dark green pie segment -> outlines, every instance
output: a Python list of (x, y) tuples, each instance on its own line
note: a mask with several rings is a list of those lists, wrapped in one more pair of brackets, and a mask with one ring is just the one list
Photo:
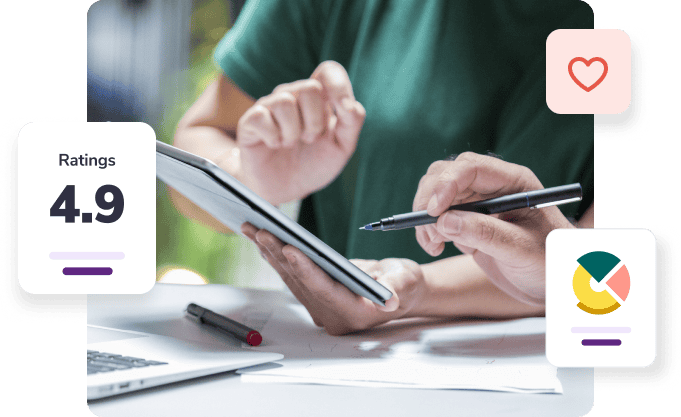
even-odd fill
[(619, 258), (607, 252), (595, 251), (596, 252), (591, 252), (584, 255), (578, 259), (578, 263), (595, 279), (599, 282), (620, 262)]

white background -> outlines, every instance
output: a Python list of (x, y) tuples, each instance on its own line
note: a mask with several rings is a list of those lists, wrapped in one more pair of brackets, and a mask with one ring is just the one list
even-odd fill
[[(142, 123), (47, 123), (35, 122), (24, 127), (19, 136), (19, 206), (19, 281), (22, 288), (33, 294), (142, 294), (154, 287), (156, 272), (156, 170), (155, 133), (149, 125)], [(111, 215), (114, 210), (103, 210), (96, 205), (95, 195), (98, 189), (107, 184), (111, 184), (119, 188), (123, 196), (123, 211), (121, 217), (113, 223), (102, 223), (96, 220), (97, 214)], [(66, 223), (65, 218), (48, 216), (48, 211), (68, 184), (74, 185), (75, 206), (81, 213), (73, 223)], [(52, 260), (47, 257), (50, 252), (124, 252), (124, 259), (104, 261)], [(60, 166), (59, 158), (62, 153), (74, 158), (86, 154), (90, 157), (114, 159), (114, 164), (103, 169), (97, 166)], [(63, 276), (63, 267), (112, 267), (113, 273), (108, 276)], [(82, 214), (91, 212), (92, 223), (82, 224)]]
[[(600, 367), (607, 366), (642, 367), (650, 365), (655, 357), (655, 256), (655, 240), (652, 234), (644, 229), (561, 229), (552, 231), (547, 238), (546, 335), (546, 351), (549, 362), (558, 367)], [(581, 310), (577, 305), (580, 301), (573, 290), (573, 277), (580, 264), (577, 260), (582, 256), (593, 251), (606, 251), (618, 257), (627, 270), (631, 280), (630, 292), (621, 306), (608, 314), (594, 315)], [(571, 327), (631, 327), (631, 334), (575, 334), (571, 332)], [(581, 346), (581, 339), (593, 339), (622, 339), (622, 345), (614, 347)], [(597, 292), (606, 291), (605, 279), (594, 287), (595, 279), (591, 278), (591, 289)], [(617, 266), (612, 270), (620, 270)]]

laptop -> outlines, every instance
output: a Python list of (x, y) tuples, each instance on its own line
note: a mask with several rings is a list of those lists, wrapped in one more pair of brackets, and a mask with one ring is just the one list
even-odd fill
[(202, 344), (195, 342), (188, 342), (169, 337), (131, 331), (88, 325), (87, 330), (87, 400), (93, 400), (147, 388), (274, 361), (282, 359), (284, 355), (229, 345)]

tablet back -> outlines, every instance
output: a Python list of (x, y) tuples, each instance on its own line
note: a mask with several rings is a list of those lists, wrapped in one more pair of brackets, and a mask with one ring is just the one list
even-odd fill
[(383, 306), (393, 294), (338, 253), (266, 201), (258, 196), (230, 175), (211, 162), (205, 159), (157, 141), (157, 177), (176, 190), (235, 232), (241, 234), (241, 225), (246, 222), (253, 224), (257, 228), (267, 230), (282, 241), (298, 248), (333, 278), (340, 282), (353, 292)]

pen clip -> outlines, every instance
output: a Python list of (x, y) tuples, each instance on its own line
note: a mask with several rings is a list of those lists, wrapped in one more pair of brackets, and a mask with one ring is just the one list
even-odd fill
[(546, 203), (536, 205), (532, 207), (529, 208), (533, 209), (538, 209), (551, 206), (564, 204), (579, 201), (583, 200), (582, 199), (581, 197), (576, 197), (574, 198), (573, 198), (557, 201)]

